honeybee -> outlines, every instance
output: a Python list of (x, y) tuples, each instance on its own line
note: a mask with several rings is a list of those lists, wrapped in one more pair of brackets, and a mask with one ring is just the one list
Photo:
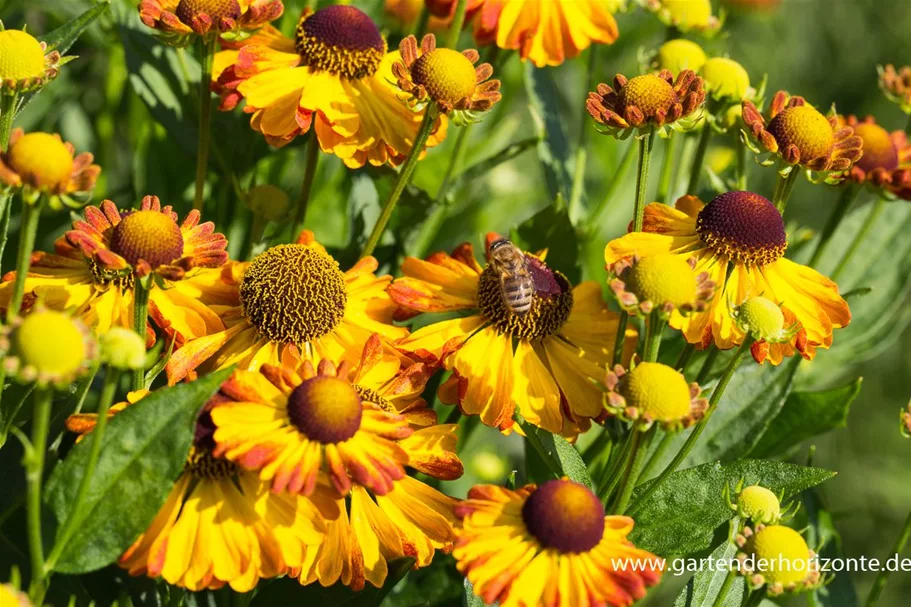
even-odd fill
[(502, 298), (507, 308), (515, 315), (522, 316), (528, 313), (531, 308), (535, 291), (535, 283), (526, 257), (522, 251), (506, 238), (501, 238), (491, 243), (489, 249), (490, 262), (499, 279)]

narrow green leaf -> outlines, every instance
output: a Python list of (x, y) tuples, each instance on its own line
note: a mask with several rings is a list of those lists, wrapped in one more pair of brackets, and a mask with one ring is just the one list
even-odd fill
[(509, 161), (535, 146), (541, 141), (540, 137), (531, 137), (509, 144), (494, 154), (468, 167), (457, 176), (450, 189), (451, 193), (456, 192), (465, 185), (475, 182), (479, 179), (498, 166)]
[[(636, 526), (630, 537), (637, 546), (662, 556), (691, 554), (711, 547), (715, 529), (730, 520), (734, 513), (726, 504), (723, 495), (725, 485), (732, 486), (742, 478), (748, 484), (760, 484), (787, 499), (834, 476), (834, 472), (818, 468), (810, 468), (781, 462), (761, 460), (741, 460), (725, 465), (711, 463), (680, 471), (670, 476), (637, 512)], [(637, 487), (633, 497), (633, 503), (654, 480)]]
[(523, 223), (512, 233), (512, 240), (521, 248), (533, 252), (546, 248), (548, 249), (547, 262), (548, 266), (565, 274), (571, 283), (576, 284), (581, 278), (579, 255), (579, 240), (566, 209), (559, 209), (554, 205), (548, 205)]
[[(193, 424), (199, 410), (230, 374), (231, 370), (225, 369), (192, 382), (157, 391), (113, 417), (103, 438), (100, 457), (82, 510), (84, 516), (56, 564), (55, 570), (62, 573), (86, 573), (112, 563), (150, 523), (163, 503), (183, 467), (193, 439)], [(65, 460), (56, 467), (48, 483), (45, 498), (61, 526), (73, 514), (72, 508), (90, 450), (91, 441), (85, 440), (76, 445)]]
[(38, 38), (41, 42), (46, 42), (48, 51), (58, 51), (62, 54), (66, 53), (88, 27), (105, 13), (110, 8), (110, 2), (105, 1), (99, 3), (60, 27)]
[(464, 588), (463, 607), (486, 607), (486, 603), (474, 593), (472, 583), (465, 577), (464, 584)]
[[(521, 415), (517, 414), (516, 418), (526, 436), (526, 441), (538, 441), (545, 454), (540, 454), (530, 445), (526, 445), (526, 462), (533, 469), (525, 471), (529, 477), (538, 483), (553, 477), (548, 471), (566, 476), (572, 480), (593, 489), (593, 484), (584, 461), (575, 447), (563, 438), (541, 429), (526, 421)], [(536, 464), (535, 458), (547, 457), (547, 461), (541, 462), (545, 467)]]
[(846, 426), (850, 407), (861, 390), (862, 378), (858, 378), (846, 385), (828, 390), (813, 392), (795, 392), (789, 395), (782, 409), (769, 426), (759, 441), (750, 452), (750, 456), (762, 458), (781, 454), (808, 439), (833, 429)]
[[(678, 595), (674, 603), (674, 607), (713, 607), (728, 573), (719, 567), (714, 570), (707, 568), (701, 568), (688, 582)], [(741, 607), (745, 585), (743, 576), (738, 576), (721, 605), (723, 607)], [(733, 560), (737, 552), (737, 547), (730, 542), (726, 541), (714, 550), (709, 558), (714, 563), (718, 563), (728, 560)], [(677, 561), (682, 571), (689, 561)]]
[(529, 107), (540, 140), (537, 146), (538, 156), (543, 168), (545, 177), (550, 194), (550, 200), (555, 200), (560, 194), (564, 200), (569, 200), (572, 169), (572, 156), (566, 131), (564, 113), (561, 109), (558, 89), (553, 70), (536, 68), (531, 62), (526, 62), (525, 85), (529, 100)]

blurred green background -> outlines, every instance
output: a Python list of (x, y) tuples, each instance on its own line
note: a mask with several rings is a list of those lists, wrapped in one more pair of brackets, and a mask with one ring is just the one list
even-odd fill
[[(898, 434), (898, 413), (911, 396), (911, 371), (908, 290), (907, 242), (908, 203), (893, 202), (874, 229), (878, 237), (865, 244), (847, 272), (842, 290), (873, 284), (872, 295), (851, 301), (855, 320), (850, 330), (836, 331), (834, 348), (799, 369), (799, 387), (839, 386), (860, 375), (865, 380), (845, 427), (815, 440), (814, 464), (840, 472), (822, 487), (820, 496), (833, 515), (847, 556), (886, 557), (911, 504), (907, 458), (911, 445)], [(60, 78), (34, 99), (15, 124), (26, 129), (59, 132), (80, 151), (92, 151), (103, 170), (95, 199), (110, 198), (123, 208), (136, 204), (144, 194), (155, 194), (184, 211), (190, 207), (196, 136), (193, 80), (199, 72), (191, 51), (183, 55), (160, 46), (139, 23), (132, 0), (114, 0), (113, 11), (90, 29), (70, 52), (80, 58), (63, 68)], [(769, 95), (780, 88), (803, 96), (822, 109), (834, 103), (840, 112), (874, 116), (888, 129), (903, 129), (907, 117), (883, 98), (877, 87), (877, 64), (911, 64), (911, 2), (900, 0), (787, 0), (760, 10), (730, 12), (721, 34), (709, 41), (690, 35), (712, 55), (728, 55), (746, 66), (755, 85), (768, 73)], [(504, 161), (453, 189), (442, 230), (428, 241), (432, 249), (448, 249), (468, 239), (479, 249), (486, 231), (509, 232), (552, 204), (542, 166), (529, 140), (538, 134), (528, 107), (524, 65), (514, 56), (501, 57), (497, 75), (504, 81), (504, 100), (470, 132), (461, 168), (497, 158)], [(236, 256), (250, 222), (231, 180), (243, 188), (262, 183), (277, 184), (295, 199), (302, 179), (304, 137), (282, 150), (269, 149), (239, 113), (216, 116), (207, 217), (227, 233)], [(557, 164), (570, 174), (583, 127), (587, 151), (584, 196), (571, 213), (580, 229), (589, 211), (602, 201), (627, 143), (598, 135), (585, 112), (587, 54), (545, 74), (557, 82), (559, 113), (547, 136)], [(371, 169), (350, 172), (334, 157), (322, 155), (307, 224), (344, 262), (354, 258), (390, 184), (389, 172)], [(415, 189), (402, 204), (401, 217), (377, 254), (392, 273), (399, 257), (415, 248), (430, 199), (420, 191), (436, 193), (457, 134), (454, 128), (445, 144), (431, 151), (416, 172)], [(598, 49), (595, 76), (608, 83), (615, 73), (637, 74), (640, 55), (664, 41), (666, 29), (651, 15), (635, 10), (617, 17), (622, 35), (615, 45)], [(580, 246), (581, 277), (603, 281), (603, 245), (623, 232), (632, 210), (634, 175), (625, 175), (603, 217)], [(93, 3), (86, 0), (0, 0), (0, 15), (6, 26), (41, 35), (82, 12)], [(520, 459), (513, 441), (499, 440), (496, 432), (477, 432), (463, 451), (469, 474), (451, 489), (458, 495), (479, 479), (500, 480)], [(798, 242), (823, 224), (838, 194), (836, 188), (799, 181), (787, 212), (793, 257), (807, 256)], [(862, 193), (855, 204), (856, 212), (837, 236), (822, 270), (833, 268), (874, 194)], [(42, 218), (38, 247), (47, 251), (72, 220), (63, 213)], [(895, 574), (879, 605), (904, 606), (911, 591), (911, 574)], [(392, 47), (402, 34), (394, 20), (384, 17), (382, 0), (353, 2), (383, 23)], [(750, 163), (750, 188), (771, 198), (775, 171)], [(287, 0), (281, 28), (290, 33), (304, 0)], [(1, 262), (5, 272), (14, 262), (18, 215), (13, 214), (13, 235)], [(865, 596), (875, 574), (858, 572), (853, 578), (860, 596)], [(558, 268), (566, 242), (534, 242), (535, 248), (551, 247)], [(710, 154), (715, 169), (723, 170), (724, 138), (716, 138), (718, 153)], [(652, 192), (656, 184), (664, 147), (660, 143), (653, 161)], [(675, 190), (684, 188), (689, 164), (687, 155), (682, 160)], [(805, 463), (809, 444), (794, 447), (793, 461)], [(517, 142), (522, 153), (506, 158), (500, 151)], [(671, 604), (667, 593), (650, 598), (652, 605)], [(704, 198), (714, 195), (704, 177)], [(465, 34), (461, 47), (472, 44)]]

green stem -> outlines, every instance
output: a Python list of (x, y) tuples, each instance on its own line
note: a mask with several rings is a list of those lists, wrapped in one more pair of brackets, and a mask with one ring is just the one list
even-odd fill
[(626, 332), (629, 319), (629, 315), (625, 310), (621, 310), (619, 314), (617, 332), (613, 352), (613, 357), (611, 362), (611, 366), (619, 364), (623, 364), (623, 353), (626, 340)]
[(598, 496), (601, 501), (606, 503), (609, 498), (613, 494), (621, 479), (620, 470), (624, 466), (632, 445), (633, 433), (631, 430), (626, 436), (622, 444), (612, 450), (610, 457), (605, 464), (602, 472), (599, 476), (598, 483)]
[(204, 193), (207, 174), (210, 142), (211, 120), (212, 113), (210, 88), (212, 77), (212, 63), (215, 51), (216, 37), (212, 36), (209, 40), (203, 38), (200, 42), (200, 53), (199, 58), (202, 71), (199, 86), (199, 97), (200, 109), (194, 201), (193, 205), (194, 209), (201, 211), (204, 205)]
[(32, 576), (29, 594), (33, 604), (41, 605), (45, 592), (44, 553), (42, 535), (41, 510), (41, 499), (43, 475), (53, 393), (53, 389), (42, 387), (35, 391), (35, 408), (32, 431), (31, 444), (28, 449), (25, 462), (27, 485), (27, 528)]
[(658, 310), (653, 310), (647, 319), (646, 332), (646, 338), (643, 357), (646, 362), (657, 362), (661, 342), (666, 322), (660, 318)]
[(674, 368), (684, 373), (695, 351), (695, 344), (687, 343), (681, 352), (674, 366)]
[(735, 569), (731, 568), (724, 580), (723, 584), (712, 605), (712, 607), (723, 607), (723, 606), (732, 586), (736, 579), (737, 573)]
[(417, 164), (419, 158), (431, 133), (437, 115), (436, 108), (431, 104), (427, 108), (411, 150), (402, 167), (394, 187), (387, 200), (362, 252), (361, 258), (371, 255), (378, 244), (388, 222), (402, 193), (409, 183)]
[(675, 433), (671, 432), (665, 432), (660, 443), (654, 452), (651, 456), (640, 474), (640, 479), (648, 480), (655, 467), (660, 463), (664, 455), (674, 439)]
[(705, 123), (701, 132), (698, 145), (691, 166), (691, 171), (686, 193), (693, 195), (697, 194), (699, 182), (700, 180), (705, 157), (712, 133), (711, 127)]
[(635, 153), (637, 146), (629, 144), (625, 152), (610, 181), (607, 192), (589, 216), (587, 233), (589, 237), (595, 236), (601, 220), (604, 213), (625, 181), (625, 177), (632, 165), (635, 158)]
[(7, 148), (17, 110), (18, 100), (18, 92), (11, 95), (4, 95), (0, 96), (0, 151), (5, 152)]
[(243, 249), (240, 256), (240, 260), (248, 261), (252, 258), (257, 247), (262, 241), (266, 226), (268, 222), (261, 213), (254, 213), (251, 228), (243, 245)]
[(669, 194), (672, 175), (675, 162), (676, 150), (678, 138), (673, 132), (665, 141), (665, 153), (659, 179), (656, 200), (670, 205)]
[(7, 312), (8, 321), (16, 317), (19, 313), (24, 297), (25, 285), (30, 267), (30, 260), (34, 247), (40, 215), (46, 199), (43, 195), (33, 204), (24, 201), (21, 222), (19, 248), (18, 248), (16, 272), (12, 294)]
[(737, 179), (736, 181), (738, 190), (743, 191), (747, 189), (747, 173), (748, 169), (747, 158), (747, 147), (738, 141), (735, 147), (737, 151)]
[(911, 135), (911, 115), (910, 113), (904, 129), (906, 134)]
[(720, 353), (719, 348), (712, 347), (705, 359), (695, 380), (700, 385), (706, 381), (711, 372), (715, 362)]
[(639, 140), (638, 173), (637, 173), (635, 206), (634, 211), (634, 232), (641, 232), (643, 223), (646, 193), (648, 182), (648, 175), (651, 155), (655, 133), (652, 127), (646, 136), (642, 136)]
[(752, 592), (749, 596), (744, 603), (743, 607), (759, 607), (764, 599), (765, 597), (765, 593), (764, 589), (760, 588)]
[[(569, 216), (571, 220), (576, 220), (579, 216), (581, 201), (584, 190), (586, 166), (587, 162), (587, 143), (590, 127), (587, 119), (587, 111), (583, 106), (579, 132), (574, 161), (573, 179), (570, 192), (569, 209)], [(586, 90), (590, 90), (593, 83), (594, 75), (596, 70), (598, 45), (592, 45), (589, 50), (586, 75)]]
[(458, 421), (461, 416), (461, 409), (457, 406), (453, 406), (452, 410), (449, 413), (443, 423), (448, 424), (458, 423)]
[[(148, 305), (151, 285), (149, 277), (140, 278), (136, 277), (134, 284), (133, 327), (145, 343), (148, 312)], [(145, 382), (144, 369), (137, 369), (132, 372), (131, 390), (139, 390), (145, 388)]]
[(306, 220), (306, 216), (315, 176), (318, 163), (319, 149), (315, 128), (312, 128), (308, 138), (304, 176), (299, 196), (291, 233), (292, 240), (296, 239), (303, 228)]
[(430, 17), (430, 14), (425, 3), (421, 3), (421, 10), (410, 33), (416, 37), (419, 41), (427, 30)]
[(884, 209), (887, 199), (882, 196), (872, 205), (863, 224), (857, 233), (844, 255), (835, 269), (832, 273), (831, 278), (835, 282), (846, 268), (849, 262), (860, 246)]
[(753, 337), (745, 336), (743, 341), (712, 393), (706, 413), (694, 428), (681, 449), (676, 455), (672, 461), (649, 487), (631, 509), (630, 515), (634, 514), (641, 505), (646, 503), (648, 499), (677, 469), (693, 449), (700, 436), (717, 407), (719, 401), (730, 381), (753, 342)]
[(115, 399), (121, 373), (120, 369), (108, 368), (98, 405), (96, 425), (90, 436), (91, 444), (88, 458), (82, 478), (74, 501), (71, 505), (69, 516), (58, 533), (55, 543), (44, 566), (45, 575), (51, 572), (64, 549), (84, 519), (86, 514), (82, 509), (86, 497), (100, 456), (102, 441), (108, 420), (108, 412)]
[(808, 264), (811, 267), (816, 268), (832, 237), (846, 215), (852, 203), (859, 192), (859, 188), (852, 184), (848, 184), (845, 188), (840, 196), (835, 208), (830, 215), (820, 235), (820, 239), (814, 252)]
[[(891, 572), (883, 568), (878, 574), (867, 600), (866, 607), (875, 607), (881, 595), (890, 576)], [(892, 551), (892, 555), (900, 555), (906, 546), (911, 535), (911, 512), (909, 512), (902, 529), (895, 543)]]
[(464, 22), (467, 8), (467, 0), (457, 0), (457, 4), (447, 37), (446, 46), (450, 49), (456, 49), (457, 47)]
[(785, 177), (779, 176), (772, 202), (782, 215), (783, 215), (798, 175), (801, 171), (798, 165), (794, 165)]
[(623, 515), (629, 504), (634, 489), (637, 483), (644, 459), (649, 451), (649, 447), (654, 437), (657, 428), (655, 424), (648, 431), (640, 431), (634, 427), (631, 431), (635, 434), (621, 482), (620, 491), (615, 505), (611, 510), (614, 514)]

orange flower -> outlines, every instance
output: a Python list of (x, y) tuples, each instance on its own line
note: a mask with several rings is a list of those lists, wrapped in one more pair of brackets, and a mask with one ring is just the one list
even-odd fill
[(886, 190), (896, 194), (905, 199), (911, 199), (911, 146), (904, 131), (897, 130), (890, 133), (880, 126), (871, 115), (860, 121), (856, 116), (850, 115), (846, 117), (838, 117), (839, 124), (848, 126), (854, 129), (854, 134), (863, 140), (862, 157), (849, 169), (848, 178), (855, 183), (868, 184), (879, 190)]
[(176, 41), (186, 44), (186, 38), (193, 34), (200, 36), (214, 35), (236, 37), (246, 35), (281, 16), (283, 12), (282, 0), (142, 0), (139, 5), (139, 15), (144, 24), (151, 28), (162, 31)]

